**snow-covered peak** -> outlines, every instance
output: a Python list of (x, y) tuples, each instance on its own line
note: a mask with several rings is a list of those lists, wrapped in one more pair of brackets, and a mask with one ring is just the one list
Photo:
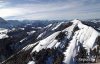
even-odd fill
[(81, 22), (80, 20), (76, 19), (70, 22), (74, 23), (72, 24), (75, 25), (80, 29), (86, 28), (85, 29), (89, 27), (89, 26), (86, 25)]
[(74, 24), (82, 23), (81, 22), (81, 21), (77, 19), (72, 20), (74, 21), (70, 21)]
[[(77, 34), (77, 36), (76, 38), (80, 43), (83, 43), (83, 46), (85, 46), (86, 48), (92, 48), (96, 40), (97, 37), (99, 36), (99, 32), (98, 32), (93, 28), (82, 23), (80, 20), (76, 19), (70, 22), (73, 22), (74, 25), (76, 25), (79, 28), (79, 30), (75, 32), (75, 36)], [(77, 33), (78, 33), (78, 34)], [(88, 42), (89, 41), (89, 42)]]
[[(74, 58), (76, 55), (78, 51), (79, 43), (83, 45), (82, 46), (86, 49), (88, 53), (90, 53), (90, 49), (94, 48), (97, 44), (96, 43), (98, 36), (100, 35), (99, 32), (98, 32), (93, 28), (84, 24), (80, 21), (75, 19), (76, 20), (70, 21), (73, 22), (73, 25), (71, 26), (76, 25), (74, 27), (78, 26), (76, 27), (80, 28), (76, 31), (75, 31), (71, 41), (70, 42), (70, 43), (67, 49), (66, 48), (66, 52), (64, 52), (65, 56), (65, 58), (64, 63), (67, 64), (73, 64), (74, 60)], [(70, 28), (70, 27), (69, 26), (69, 28)], [(69, 31), (69, 30), (68, 29), (68, 31)], [(69, 55), (69, 53), (70, 53), (70, 54)]]

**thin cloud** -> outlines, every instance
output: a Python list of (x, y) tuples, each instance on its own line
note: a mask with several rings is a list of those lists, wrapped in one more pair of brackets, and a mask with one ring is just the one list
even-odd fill
[[(100, 1), (98, 0), (90, 0), (92, 1), (86, 0), (4, 0), (2, 6), (0, 7), (0, 11), (3, 7), (4, 10), (0, 13), (1, 15), (2, 16), (7, 19), (9, 19), (9, 16), (11, 20), (11, 16), (14, 20), (14, 18), (17, 19), (62, 19), (73, 18), (77, 17), (78, 18), (91, 18), (96, 17), (100, 16), (100, 12), (99, 14), (100, 8)], [(7, 11), (6, 8), (10, 10), (11, 11), (7, 13), (6, 11)], [(3, 4), (7, 3), (5, 7)], [(90, 15), (94, 15), (91, 17), (92, 16), (89, 16)], [(5, 11), (6, 13), (4, 13)], [(88, 15), (87, 14), (88, 12)]]
[(0, 10), (0, 17), (7, 17), (15, 15), (15, 16), (20, 15), (20, 11), (19, 10), (21, 9), (15, 8), (3, 8), (1, 9)]

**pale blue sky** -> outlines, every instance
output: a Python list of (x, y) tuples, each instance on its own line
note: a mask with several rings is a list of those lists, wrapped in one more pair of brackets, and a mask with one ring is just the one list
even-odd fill
[(99, 18), (100, 18), (100, 0), (0, 0), (0, 17), (2, 17), (6, 19), (26, 19), (41, 20), (51, 20), (56, 19), (54, 20), (70, 19), (76, 19), (74, 18), (83, 19)]

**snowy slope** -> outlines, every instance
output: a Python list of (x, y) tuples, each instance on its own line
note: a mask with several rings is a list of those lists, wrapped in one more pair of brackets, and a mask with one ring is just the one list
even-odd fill
[[(54, 40), (56, 36), (61, 32), (60, 31), (56, 32), (53, 34), (44, 39), (38, 42), (40, 43), (34, 48), (32, 52), (37, 51), (37, 52), (41, 50), (42, 49), (46, 49), (44, 48), (50, 47), (55, 44), (55, 40)], [(53, 41), (53, 45), (52, 43)], [(50, 44), (51, 44), (51, 45), (50, 46)]]
[(7, 32), (9, 31), (6, 29), (0, 28), (0, 39), (7, 38), (8, 38)]

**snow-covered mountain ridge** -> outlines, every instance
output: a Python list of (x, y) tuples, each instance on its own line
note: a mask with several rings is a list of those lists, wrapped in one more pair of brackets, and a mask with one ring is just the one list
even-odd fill
[[(89, 26), (82, 24), (81, 21), (77, 20), (73, 20), (75, 21), (72, 21), (74, 25), (75, 24), (79, 29), (79, 30), (75, 32), (73, 37), (71, 41), (70, 42), (68, 49), (67, 48), (66, 52), (63, 53), (66, 55), (64, 62), (69, 64), (76, 63), (72, 61), (74, 61), (73, 57), (74, 59), (76, 55), (79, 51), (78, 50), (80, 46), (81, 43), (82, 45), (85, 49), (86, 49), (88, 54), (90, 53), (90, 49), (91, 49), (97, 45), (96, 42), (99, 35), (100, 35), (99, 32), (98, 32), (93, 28)], [(70, 53), (70, 54), (69, 55), (69, 53)]]
[[(100, 37), (100, 33), (90, 26), (84, 24), (79, 20), (75, 19), (75, 20), (68, 22), (62, 22), (57, 24), (56, 26), (51, 24), (45, 27), (41, 31), (41, 33), (39, 33), (36, 39), (37, 39), (37, 41), (33, 43), (29, 44), (26, 46), (21, 50), (17, 53), (12, 56), (5, 61), (1, 63), (4, 64), (23, 64), (27, 63), (28, 64), (32, 62), (38, 64), (55, 64), (53, 63), (60, 64), (73, 64), (77, 63), (78, 60), (77, 60), (76, 56), (81, 57), (77, 55), (81, 55), (78, 53), (81, 53), (81, 47), (83, 47), (82, 49), (85, 49), (88, 56), (85, 57), (87, 58), (91, 58), (91, 60), (95, 59), (91, 57), (95, 57), (90, 54), (91, 50), (93, 52), (92, 50), (97, 49), (98, 45), (99, 47), (100, 40), (99, 42)], [(60, 54), (62, 55), (59, 55)], [(29, 57), (26, 57), (27, 56)], [(13, 58), (15, 59), (12, 59)], [(17, 62), (18, 61), (20, 62)], [(15, 63), (16, 62), (18, 63)]]

